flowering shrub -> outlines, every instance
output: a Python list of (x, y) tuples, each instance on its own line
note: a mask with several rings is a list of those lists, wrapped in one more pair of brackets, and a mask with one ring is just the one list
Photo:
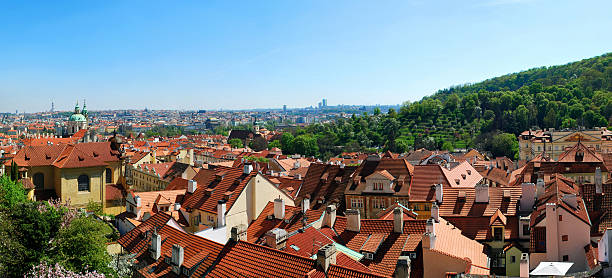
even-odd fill
[(40, 264), (33, 267), (29, 272), (24, 275), (24, 278), (87, 278), (105, 278), (104, 274), (95, 271), (91, 272), (78, 273), (67, 270), (57, 263), (54, 265), (46, 264), (48, 263), (44, 262)]

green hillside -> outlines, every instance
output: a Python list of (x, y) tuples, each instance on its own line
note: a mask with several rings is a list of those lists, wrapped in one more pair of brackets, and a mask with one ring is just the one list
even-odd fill
[[(389, 149), (398, 152), (403, 152), (413, 148), (425, 147), (430, 149), (441, 148), (447, 149), (473, 147), (491, 151), (496, 155), (506, 155), (513, 156), (513, 151), (503, 150), (511, 147), (494, 141), (495, 135), (501, 133), (517, 134), (529, 128), (565, 128), (607, 126), (612, 115), (612, 52), (600, 56), (564, 65), (537, 68), (490, 79), (479, 83), (456, 86), (439, 91), (433, 95), (425, 97), (420, 101), (403, 105), (399, 112), (393, 111), (387, 114), (365, 115), (357, 116), (331, 124), (310, 126), (306, 129), (296, 131), (296, 136), (303, 136), (300, 140), (302, 147), (304, 141), (316, 142), (317, 150), (308, 150), (310, 154), (315, 153), (325, 158), (343, 151), (366, 150), (370, 148)], [(296, 150), (287, 142), (282, 149), (302, 153), (302, 149)], [(506, 139), (513, 136), (505, 135)]]

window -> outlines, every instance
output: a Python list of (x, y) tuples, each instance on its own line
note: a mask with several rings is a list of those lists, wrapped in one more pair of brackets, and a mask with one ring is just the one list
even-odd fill
[(558, 217), (559, 221), (562, 221), (562, 215), (559, 215)]
[(381, 182), (374, 182), (373, 185), (373, 189), (376, 190), (383, 190), (383, 183)]
[(494, 229), (493, 227), (494, 240), (499, 241), (503, 240), (503, 228), (499, 227), (495, 227)]
[(83, 174), (78, 177), (78, 191), (90, 191), (90, 180), (89, 176)]
[(372, 200), (373, 208), (378, 208), (382, 209), (385, 208), (385, 200), (383, 199), (374, 199)]
[(209, 216), (208, 214), (207, 219), (209, 223), (214, 223), (215, 217), (210, 215)]
[(511, 263), (515, 263), (516, 261), (516, 256), (511, 256)]
[(41, 173), (35, 173), (33, 177), (33, 181), (36, 190), (40, 190), (44, 189), (44, 175)]
[(568, 255), (564, 255), (562, 261), (569, 261), (569, 256)]
[(363, 208), (363, 200), (359, 198), (355, 198), (351, 199), (351, 208)]
[(529, 235), (530, 233), (529, 225), (528, 224), (524, 224), (523, 227), (523, 235)]
[(106, 168), (105, 171), (106, 183), (112, 183), (113, 181), (112, 170), (110, 168)]
[(562, 235), (562, 241), (568, 241), (568, 235)]

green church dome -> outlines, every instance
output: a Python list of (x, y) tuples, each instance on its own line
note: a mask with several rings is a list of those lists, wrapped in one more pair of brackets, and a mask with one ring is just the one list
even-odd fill
[(84, 122), (86, 121), (86, 117), (82, 114), (78, 113), (75, 113), (70, 116), (68, 120), (71, 121)]

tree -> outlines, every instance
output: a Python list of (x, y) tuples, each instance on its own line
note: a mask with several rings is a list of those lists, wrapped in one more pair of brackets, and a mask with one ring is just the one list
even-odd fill
[(375, 107), (373, 111), (373, 113), (376, 117), (377, 116), (381, 114), (381, 111), (379, 107)]
[(244, 145), (243, 141), (237, 138), (232, 138), (234, 139), (230, 139), (228, 142), (232, 148), (240, 148), (244, 147)]
[(293, 142), (293, 147), (295, 152), (303, 155), (310, 156), (315, 156), (318, 154), (319, 148), (318, 150), (317, 140), (312, 135), (308, 135), (304, 134), (305, 135), (298, 135)]
[(498, 157), (505, 156), (512, 159), (516, 159), (518, 155), (518, 141), (516, 136), (512, 134), (506, 133), (496, 134), (492, 139), (491, 144), (491, 151), (494, 157)]
[(285, 154), (291, 154), (295, 153), (293, 146), (293, 143), (295, 139), (293, 135), (293, 134), (286, 132), (287, 133), (283, 133), (281, 137), (281, 148)]
[(97, 215), (102, 215), (103, 213), (103, 207), (101, 203), (95, 202), (92, 200), (90, 200), (87, 205), (86, 208), (86, 210), (92, 212)]
[(257, 136), (259, 137), (255, 137), (250, 143), (249, 147), (254, 150), (259, 152), (260, 151), (265, 150), (268, 148), (268, 144), (266, 140), (263, 136)]
[(69, 270), (79, 272), (83, 272), (91, 270), (96, 270), (106, 274), (113, 273), (109, 265), (111, 258), (106, 250), (106, 244), (107, 240), (105, 236), (109, 229), (104, 222), (98, 221), (90, 217), (80, 217), (75, 219), (65, 228), (61, 230), (55, 239), (54, 244), (54, 249), (52, 257), (53, 261), (58, 262)]
[(282, 149), (282, 145), (280, 141), (281, 140), (274, 140), (268, 144), (268, 149), (277, 148)]
[(454, 147), (452, 143), (448, 141), (446, 141), (442, 144), (442, 148), (440, 149), (445, 150), (450, 152), (454, 152)]
[(11, 180), (16, 181), (19, 179), (18, 168), (17, 164), (13, 161), (11, 161), (11, 177), (10, 175)]
[(0, 209), (9, 210), (13, 208), (16, 204), (24, 203), (28, 201), (27, 197), (26, 192), (21, 183), (11, 179), (5, 175), (0, 178)]

